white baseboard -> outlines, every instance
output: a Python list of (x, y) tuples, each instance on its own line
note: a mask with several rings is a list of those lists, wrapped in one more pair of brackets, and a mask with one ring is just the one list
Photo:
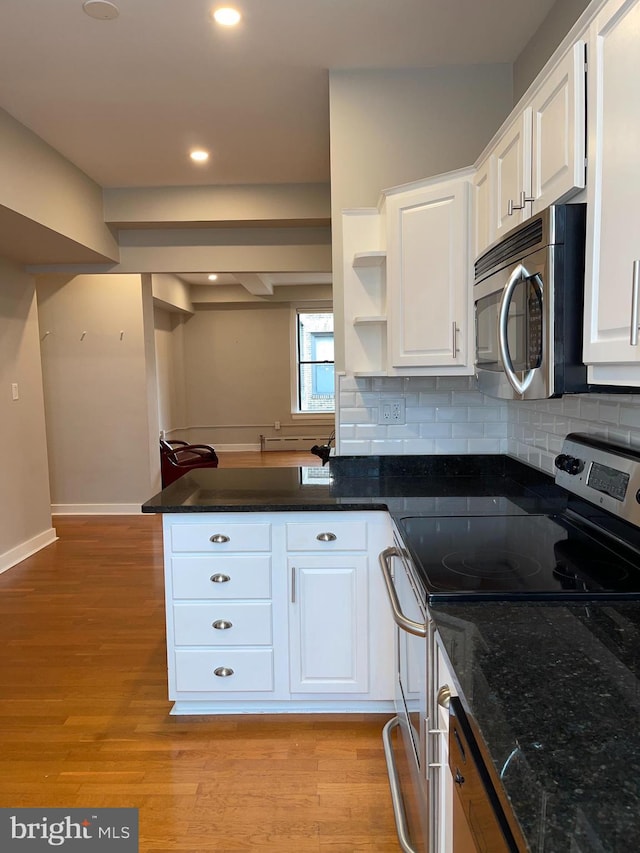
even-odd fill
[(132, 504), (117, 504), (113, 503), (105, 504), (51, 504), (51, 511), (52, 515), (135, 515), (141, 513), (142, 500), (140, 503)]
[(50, 528), (27, 540), (19, 545), (0, 555), (0, 573), (4, 572), (58, 539), (54, 528)]
[(218, 444), (211, 445), (215, 448), (216, 452), (245, 452), (260, 451), (260, 443), (248, 443), (246, 444), (226, 444), (222, 445)]

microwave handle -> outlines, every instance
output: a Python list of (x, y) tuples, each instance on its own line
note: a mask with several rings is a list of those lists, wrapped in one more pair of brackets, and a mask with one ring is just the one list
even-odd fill
[(509, 309), (514, 290), (520, 281), (524, 278), (531, 278), (530, 274), (522, 264), (518, 264), (511, 274), (502, 296), (500, 304), (498, 320), (498, 346), (505, 374), (510, 384), (517, 393), (524, 394), (534, 377), (534, 370), (529, 370), (524, 379), (520, 381), (514, 369), (508, 346), (508, 321)]

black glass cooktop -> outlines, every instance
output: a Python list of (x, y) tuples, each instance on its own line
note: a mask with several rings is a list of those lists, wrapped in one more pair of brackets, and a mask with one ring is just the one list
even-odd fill
[(640, 555), (626, 545), (593, 533), (585, 526), (564, 516), (520, 515), (487, 517), (415, 517), (400, 519), (402, 533), (430, 600), (476, 600), (595, 599), (640, 598)]

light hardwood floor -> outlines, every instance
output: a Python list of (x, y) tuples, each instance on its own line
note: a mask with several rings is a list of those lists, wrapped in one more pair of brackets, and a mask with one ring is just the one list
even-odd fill
[[(163, 600), (161, 524), (158, 516), (54, 518), (60, 540), (0, 576), (0, 806), (83, 807), (129, 806), (140, 808), (140, 853), (270, 851), (281, 853), (398, 851), (380, 735), (385, 716), (255, 716), (171, 717), (167, 700)], [(274, 464), (277, 453), (264, 453), (264, 464)]]

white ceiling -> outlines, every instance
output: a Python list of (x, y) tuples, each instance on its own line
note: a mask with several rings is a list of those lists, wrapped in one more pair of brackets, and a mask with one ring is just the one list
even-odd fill
[[(553, 5), (553, 0), (242, 0), (235, 4), (244, 17), (239, 29), (219, 29), (209, 18), (213, 0), (115, 0), (121, 13), (114, 21), (99, 21), (84, 14), (81, 0), (0, 0), (0, 105), (104, 187), (329, 181), (328, 69), (433, 67), (438, 65), (513, 62)], [(202, 146), (212, 151), (210, 164), (196, 168), (186, 157), (189, 147)]]

